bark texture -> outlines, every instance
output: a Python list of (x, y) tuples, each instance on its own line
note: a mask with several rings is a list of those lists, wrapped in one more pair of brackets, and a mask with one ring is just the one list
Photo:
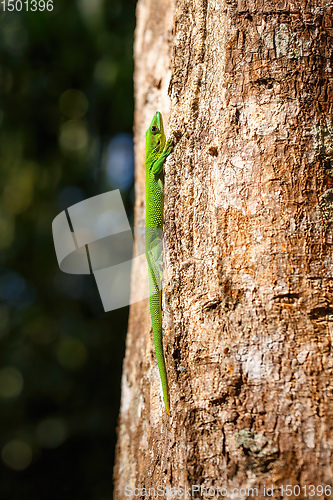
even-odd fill
[[(144, 224), (144, 132), (157, 108), (171, 117), (168, 128), (177, 144), (165, 168), (165, 230), (167, 251), (165, 271), (163, 320), (171, 402), (171, 419), (166, 416), (160, 394), (158, 372), (153, 351), (148, 302), (135, 304), (131, 309), (124, 370), (115, 477), (115, 498), (126, 498), (144, 497), (159, 498), (157, 488), (202, 486), (202, 498), (219, 497), (216, 488), (226, 488), (226, 498), (248, 498), (248, 488), (258, 488), (258, 498), (265, 498), (264, 487), (272, 487), (273, 498), (283, 498), (281, 487), (299, 485), (288, 498), (333, 498), (329, 491), (309, 493), (311, 485), (333, 486), (333, 357), (332, 352), (333, 330), (333, 74), (333, 3), (326, 0), (194, 0), (162, 1), (138, 0), (135, 54), (136, 64), (136, 225)], [(133, 270), (133, 282), (137, 287), (142, 270)], [(173, 492), (163, 498), (178, 498)]]

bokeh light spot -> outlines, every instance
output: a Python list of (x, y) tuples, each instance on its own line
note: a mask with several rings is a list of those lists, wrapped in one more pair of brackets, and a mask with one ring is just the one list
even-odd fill
[(89, 105), (88, 100), (85, 94), (79, 90), (73, 89), (69, 89), (61, 94), (59, 101), (59, 106), (64, 115), (71, 119), (75, 119), (82, 118), (86, 113), (88, 109)]
[(83, 343), (79, 340), (74, 338), (63, 338), (59, 343), (56, 350), (56, 355), (59, 362), (62, 366), (68, 369), (73, 370), (77, 370), (81, 368), (85, 363), (87, 359), (87, 352), (86, 348)]
[(134, 178), (134, 152), (133, 137), (129, 134), (122, 133), (115, 136), (110, 142), (107, 149), (106, 170), (106, 175), (109, 182), (110, 186), (115, 186), (120, 189), (127, 189), (132, 185)]
[(68, 433), (66, 422), (63, 419), (55, 417), (50, 417), (40, 422), (36, 429), (36, 433), (37, 439), (40, 445), (45, 448), (55, 448), (59, 446), (66, 440)]
[(13, 172), (10, 178), (7, 180), (3, 195), (3, 204), (9, 213), (14, 214), (18, 214), (24, 212), (30, 205), (32, 201), (34, 185), (36, 177), (36, 166), (32, 163), (25, 163)]
[(15, 470), (20, 471), (26, 469), (30, 464), (32, 460), (32, 451), (30, 446), (26, 442), (19, 440), (12, 440), (6, 444), (3, 448), (1, 453), (1, 457), (4, 463), (9, 467)]
[(111, 86), (115, 83), (118, 73), (118, 68), (116, 63), (112, 59), (108, 58), (103, 58), (96, 63), (94, 74), (94, 77), (98, 84), (102, 86), (107, 87)]
[(9, 302), (18, 302), (21, 298), (25, 290), (26, 286), (25, 281), (23, 277), (17, 273), (13, 272), (8, 272), (1, 275), (0, 278), (0, 298), (1, 298)]
[(6, 367), (0, 370), (0, 397), (5, 399), (14, 398), (18, 396), (21, 392), (23, 388), (23, 383), (24, 383), (22, 375), (20, 371), (14, 367)]
[(103, 0), (78, 0), (77, 4), (81, 13), (87, 24), (97, 25), (98, 21), (103, 15)]
[(15, 226), (13, 217), (2, 210), (0, 212), (0, 232), (1, 236), (0, 241), (0, 250), (4, 250), (8, 248), (12, 245), (14, 239), (15, 231)]
[(5, 46), (13, 53), (18, 55), (22, 53), (27, 44), (28, 40), (28, 34), (26, 30), (20, 23), (13, 22), (9, 23), (3, 27), (3, 37)]
[(62, 125), (60, 130), (59, 143), (62, 150), (66, 153), (74, 153), (78, 152), (86, 147), (88, 143), (88, 132), (85, 123), (81, 121), (77, 120), (69, 120)]

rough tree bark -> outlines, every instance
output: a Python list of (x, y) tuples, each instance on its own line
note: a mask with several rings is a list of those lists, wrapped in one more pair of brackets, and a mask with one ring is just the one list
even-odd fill
[[(148, 301), (131, 307), (123, 380), (115, 476), (115, 499), (142, 497), (159, 498), (157, 488), (202, 486), (202, 498), (220, 497), (217, 488), (227, 488), (226, 498), (245, 498), (258, 490), (258, 498), (265, 498), (264, 487), (273, 486), (273, 498), (284, 497), (281, 487), (299, 485), (288, 498), (330, 498), (330, 490), (313, 490), (310, 485), (332, 485), (333, 412), (333, 308), (332, 304), (333, 284), (333, 83), (332, 72), (333, 46), (333, 3), (326, 0), (186, 0), (168, 1), (138, 0), (135, 45), (136, 225), (144, 224), (144, 132), (157, 108), (170, 118), (168, 129), (177, 144), (165, 167), (165, 232), (168, 251), (164, 288), (164, 337), (171, 398), (171, 418), (163, 408), (151, 335)], [(138, 287), (142, 270), (133, 270), (133, 283)], [(173, 492), (163, 498), (177, 498)]]

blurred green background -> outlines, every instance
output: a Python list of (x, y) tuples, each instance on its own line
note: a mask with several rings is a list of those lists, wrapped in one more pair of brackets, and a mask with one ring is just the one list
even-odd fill
[(105, 313), (92, 275), (85, 276), (65, 274), (59, 270), (52, 237), (52, 221), (59, 212), (79, 201), (119, 187), (129, 216), (133, 218), (133, 144), (132, 140), (133, 98), (132, 78), (133, 72), (132, 49), (135, 20), (135, 0), (53, 0), (53, 11), (41, 10), (44, 2), (39, 2), (37, 11), (30, 10), (37, 4), (29, 2), (12, 2), (21, 12), (0, 9), (0, 174), (1, 178), (0, 223), (0, 500), (19, 500), (107, 500), (112, 499), (112, 473), (120, 395), (120, 381), (128, 312), (128, 308)]

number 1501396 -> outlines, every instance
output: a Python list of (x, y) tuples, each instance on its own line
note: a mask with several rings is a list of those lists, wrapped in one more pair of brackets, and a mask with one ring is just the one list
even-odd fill
[(13, 0), (4, 0), (0, 2), (3, 8), (3, 11), (18, 11), (16, 12), (23, 11), (42, 11), (46, 10), (48, 11), (52, 11), (54, 7), (53, 4), (53, 0)]

